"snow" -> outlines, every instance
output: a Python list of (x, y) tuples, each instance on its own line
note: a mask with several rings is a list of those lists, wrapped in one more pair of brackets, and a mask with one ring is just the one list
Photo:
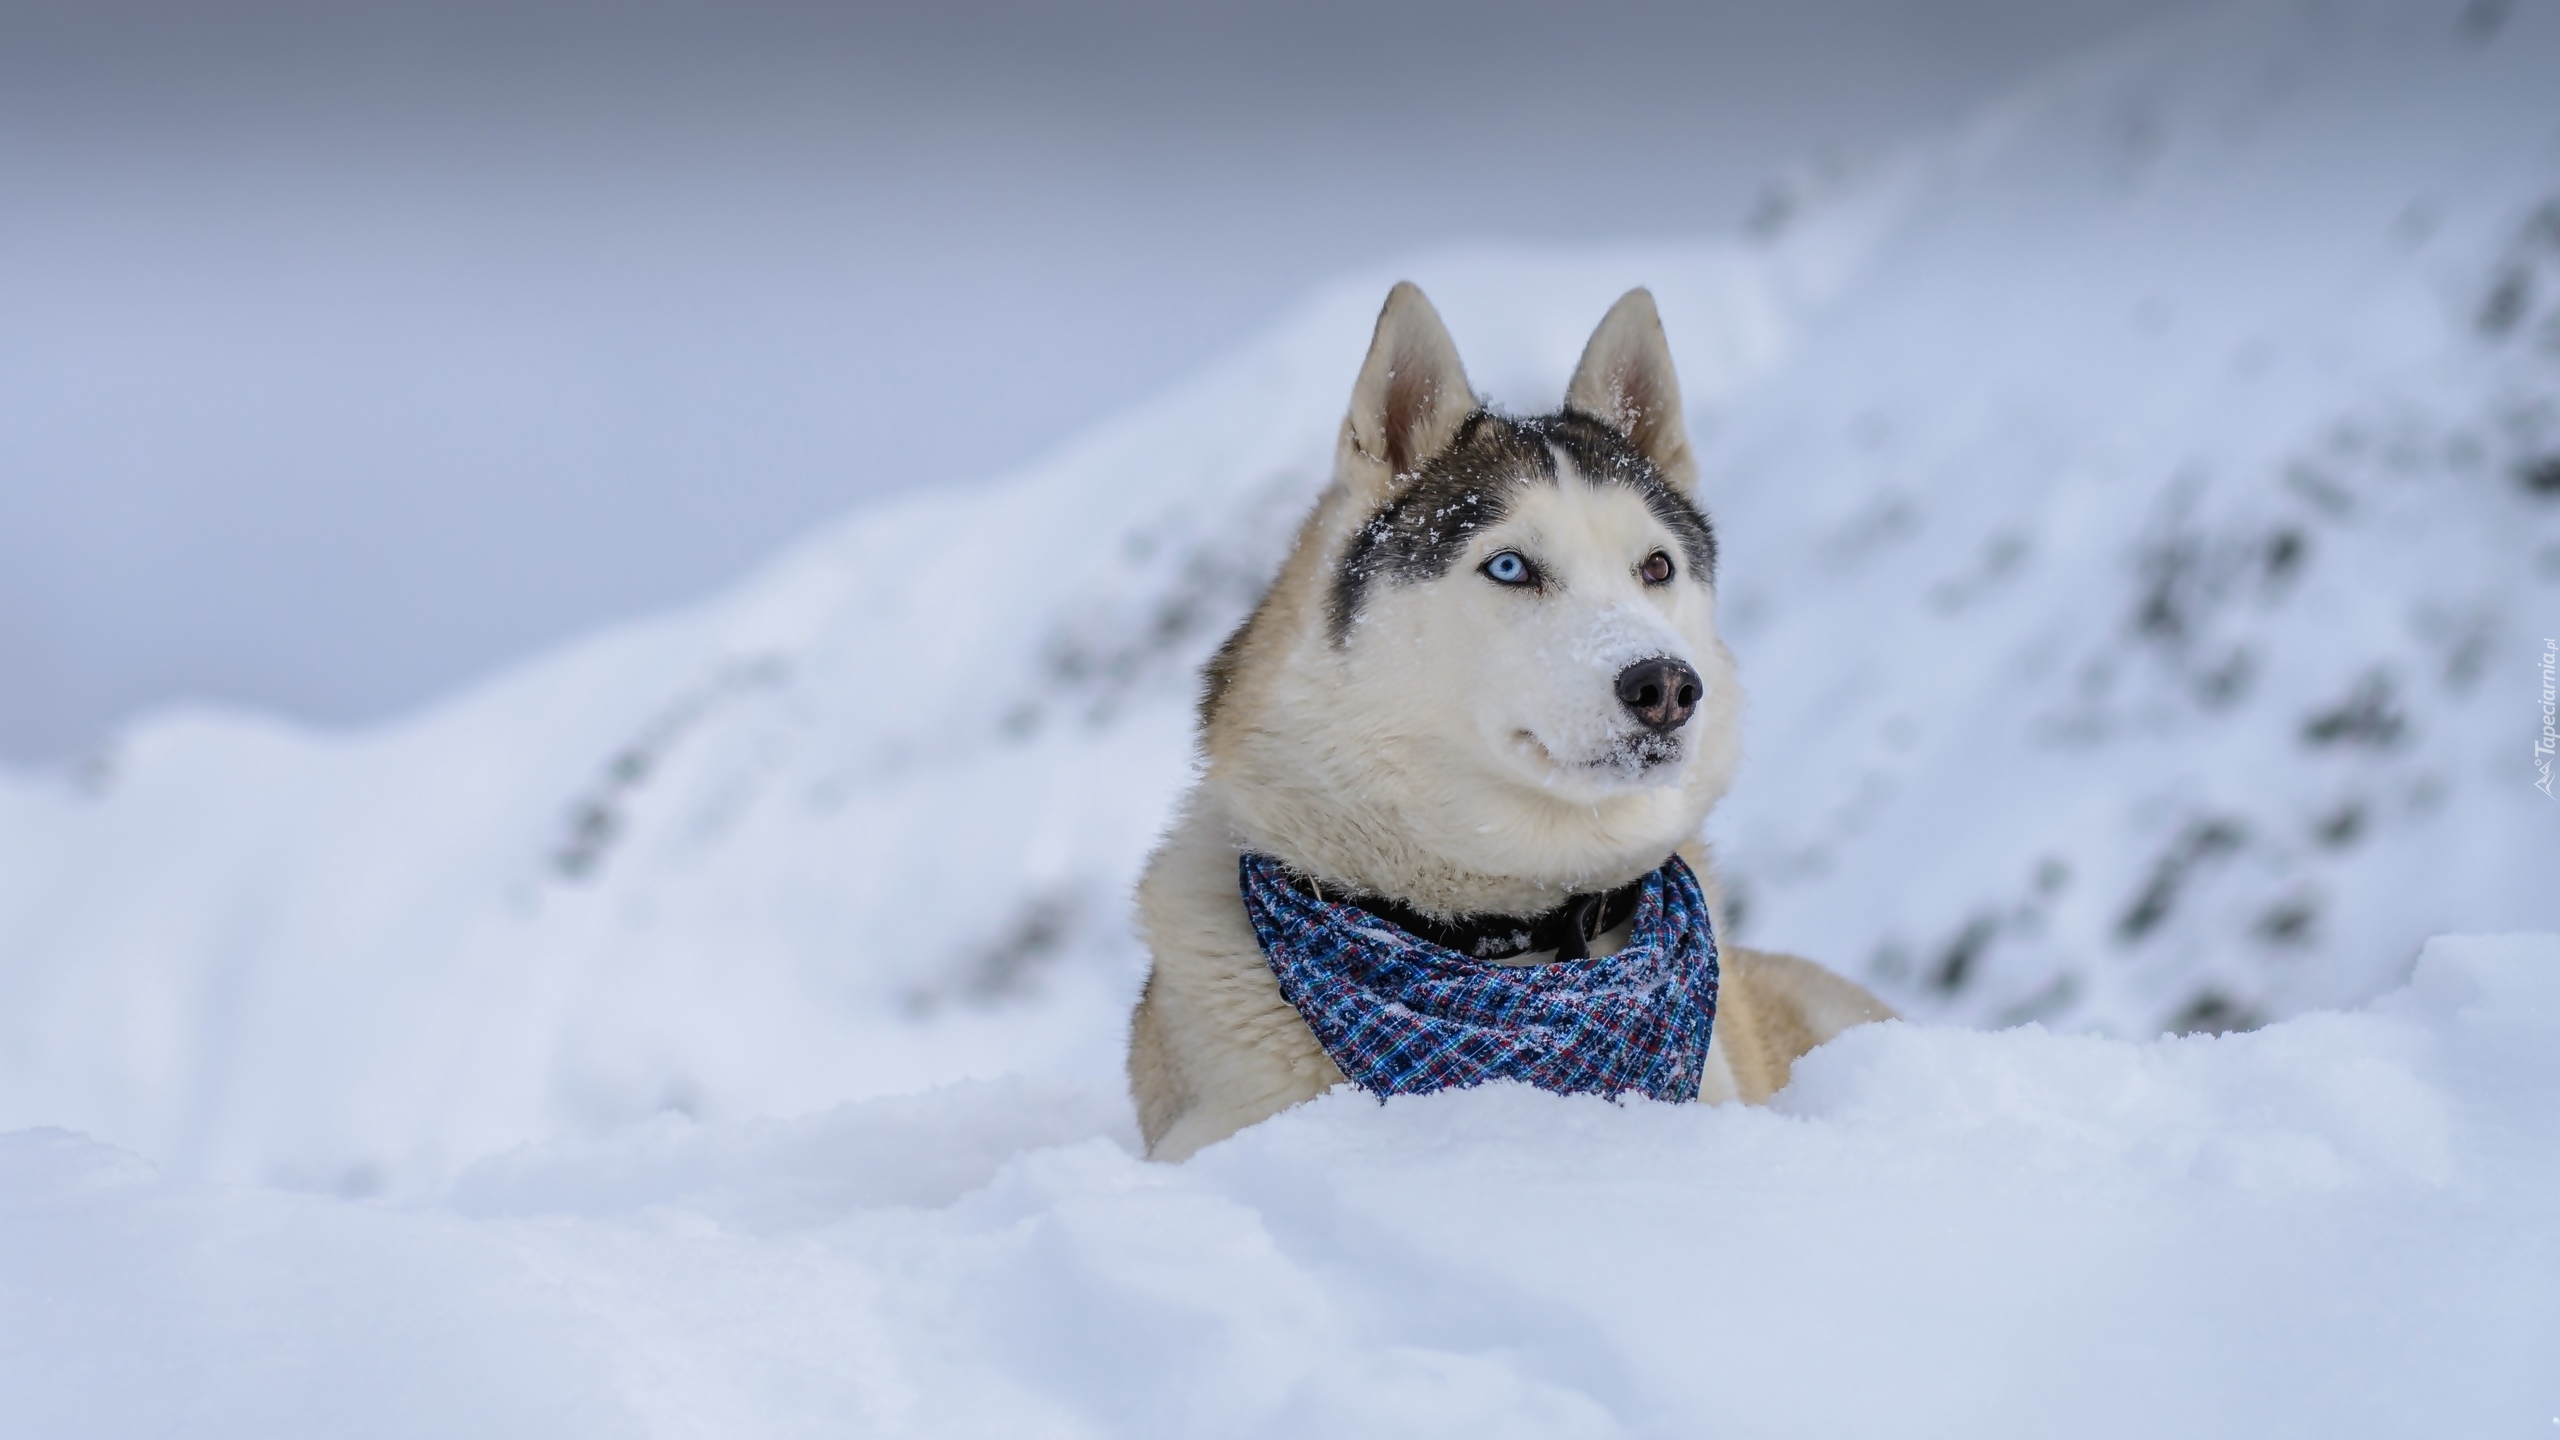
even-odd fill
[(1142, 958), (1127, 929), (1126, 889), (1188, 772), (1191, 672), (1251, 600), (1316, 487), (1387, 273), (1345, 277), (1264, 342), (1018, 476), (863, 510), (706, 605), (599, 636), (383, 732), (323, 736), (228, 712), (153, 718), (77, 773), (0, 776), (0, 1433), (1431, 1433), (2519, 1433), (2556, 1417), (2551, 1046), (2560, 940), (2433, 941), (2440, 933), (2560, 931), (2560, 811), (2532, 787), (2542, 639), (2560, 625), (2560, 158), (2560, 12), (2543, 6), (2286, 4), (2218, 11), (2091, 58), (1903, 155), (1789, 177), (1746, 237), (1564, 251), (1482, 250), (1414, 262), (1481, 386), (1519, 410), (1552, 406), (1588, 328), (1626, 285), (1654, 286), (1681, 364), (1725, 556), (1726, 619), (1750, 695), (1742, 783), (1712, 823), (1748, 942), (1803, 951), (1871, 984), (1918, 1022), (1856, 1033), (1810, 1059), (1775, 1110), (1628, 1108), (1497, 1090), (1409, 1103), (1329, 1098), (1170, 1169), (1134, 1161), (1117, 1068)]
[(799, 1121), (647, 1121), (598, 1140), (547, 1142), (483, 1160), (434, 1198), (372, 1204), (163, 1178), (131, 1155), (51, 1130), (0, 1140), (0, 1411), (11, 1434), (938, 1435), (2490, 1435), (2539, 1433), (2560, 1401), (2560, 1106), (2560, 938), (2436, 940), (2409, 987), (2360, 1012), (2311, 1015), (2248, 1034), (2142, 1040), (1889, 1023), (1827, 1046), (1773, 1110), (1616, 1103), (1503, 1087), (1386, 1102), (1339, 1092), (1172, 1168), (1137, 1160), (1116, 1094), (1013, 1079), (854, 1103)]

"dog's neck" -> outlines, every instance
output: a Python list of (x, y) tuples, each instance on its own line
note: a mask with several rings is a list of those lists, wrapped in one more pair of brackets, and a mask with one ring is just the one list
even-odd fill
[[(1324, 886), (1398, 903), (1437, 921), (1477, 915), (1529, 917), (1547, 913), (1578, 895), (1614, 890), (1652, 871), (1695, 828), (1693, 824), (1671, 834), (1618, 837), (1584, 832), (1569, 846), (1553, 846), (1543, 873), (1510, 873), (1466, 866), (1417, 841), (1416, 829), (1403, 818), (1369, 806), (1257, 784), (1251, 787), (1224, 787), (1213, 772), (1207, 784), (1237, 848), (1267, 854)], [(1569, 819), (1595, 826), (1589, 811), (1577, 811)]]

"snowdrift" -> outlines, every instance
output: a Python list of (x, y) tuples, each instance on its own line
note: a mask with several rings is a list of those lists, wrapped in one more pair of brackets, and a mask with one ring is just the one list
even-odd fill
[(2542, 1435), (2560, 1403), (2560, 1106), (2560, 937), (2435, 941), (2408, 988), (2357, 1014), (2316, 1014), (2243, 1035), (2125, 1040), (1890, 1024), (1858, 1030), (1813, 1056), (1775, 1110), (1604, 1102), (1504, 1087), (1384, 1103), (1343, 1091), (1169, 1168), (1133, 1158), (1117, 1093), (1014, 1079), (857, 1103), (805, 1120), (698, 1123), (670, 1115), (598, 1141), (554, 1141), (481, 1161), (434, 1199), (398, 1206), (168, 1180), (131, 1155), (53, 1130), (0, 1138), (0, 1429), (14, 1435), (396, 1436), (783, 1435), (1823, 1436)]

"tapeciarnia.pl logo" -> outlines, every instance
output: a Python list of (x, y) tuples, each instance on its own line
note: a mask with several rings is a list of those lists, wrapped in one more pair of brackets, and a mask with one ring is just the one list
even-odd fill
[(2548, 797), (2553, 797), (2553, 760), (2556, 746), (2560, 746), (2560, 732), (2555, 732), (2555, 713), (2560, 707), (2560, 688), (2555, 688), (2555, 672), (2560, 670), (2560, 644), (2546, 637), (2540, 662), (2541, 680), (2540, 703), (2541, 727), (2535, 748), (2537, 779), (2535, 787)]

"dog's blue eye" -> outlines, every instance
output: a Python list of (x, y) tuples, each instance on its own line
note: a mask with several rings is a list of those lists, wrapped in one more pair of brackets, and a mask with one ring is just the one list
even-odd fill
[(1533, 571), (1528, 561), (1516, 551), (1505, 550), (1496, 554), (1486, 561), (1481, 569), (1486, 576), (1501, 584), (1515, 586), (1529, 584), (1533, 578)]

